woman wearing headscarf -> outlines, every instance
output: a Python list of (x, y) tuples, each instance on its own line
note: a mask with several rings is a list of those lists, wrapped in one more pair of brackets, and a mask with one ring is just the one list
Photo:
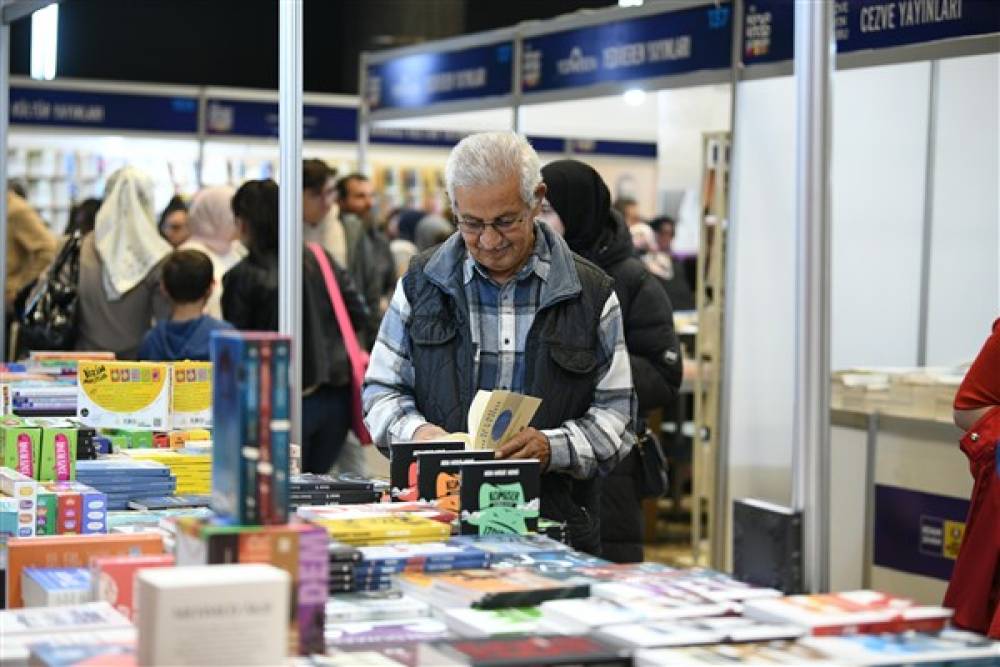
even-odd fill
[(205, 308), (204, 313), (218, 319), (222, 318), (221, 296), (222, 292), (222, 277), (242, 259), (247, 253), (246, 249), (238, 239), (239, 234), (232, 208), (232, 199), (236, 190), (229, 185), (207, 187), (197, 193), (191, 204), (189, 212), (189, 223), (191, 231), (191, 237), (181, 245), (179, 249), (194, 249), (205, 253), (212, 261), (215, 286)]
[[(541, 218), (557, 231), (562, 230), (566, 241), (574, 252), (596, 264), (615, 280), (615, 292), (621, 305), (624, 332), (631, 363), (633, 382), (638, 399), (640, 423), (635, 426), (639, 435), (645, 431), (644, 417), (649, 411), (669, 405), (675, 400), (682, 380), (682, 360), (678, 341), (674, 331), (672, 306), (663, 288), (636, 256), (631, 235), (620, 215), (612, 210), (609, 190), (597, 172), (586, 164), (573, 160), (560, 160), (547, 165), (541, 172), (548, 191)], [(636, 487), (641, 465), (634, 450), (606, 479), (602, 493), (602, 557), (617, 562), (637, 562), (643, 559), (641, 501)]]
[(152, 326), (154, 318), (159, 319), (169, 315), (169, 305), (160, 290), (160, 263), (173, 249), (158, 233), (153, 203), (154, 184), (148, 175), (132, 167), (124, 167), (109, 176), (104, 200), (96, 215), (94, 231), (84, 237), (81, 245), (78, 290), (79, 332), (76, 349), (113, 351), (120, 359), (135, 359), (143, 337)]

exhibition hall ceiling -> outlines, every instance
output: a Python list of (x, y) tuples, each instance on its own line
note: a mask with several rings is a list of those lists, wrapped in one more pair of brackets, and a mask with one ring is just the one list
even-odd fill
[[(60, 3), (57, 77), (275, 89), (278, 81), (278, 4), (273, 0), (70, 0)], [(357, 94), (358, 54), (364, 50), (385, 49), (513, 25), (524, 20), (545, 19), (582, 9), (598, 8), (617, 4), (616, 0), (560, 0), (496, 2), (485, 0), (304, 0), (304, 88), (311, 92)], [(29, 74), (30, 22), (26, 20), (13, 25), (11, 59), (13, 74)]]

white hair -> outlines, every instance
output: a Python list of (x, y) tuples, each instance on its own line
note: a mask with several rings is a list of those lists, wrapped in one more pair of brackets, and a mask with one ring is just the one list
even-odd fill
[(527, 206), (536, 205), (535, 191), (542, 180), (539, 156), (524, 136), (509, 131), (473, 134), (463, 139), (452, 149), (445, 166), (446, 189), (453, 208), (457, 208), (455, 190), (459, 188), (497, 184), (512, 175), (518, 175), (521, 198)]

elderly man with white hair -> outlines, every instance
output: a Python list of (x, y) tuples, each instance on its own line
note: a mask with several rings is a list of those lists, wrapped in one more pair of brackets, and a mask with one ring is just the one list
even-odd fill
[(539, 158), (525, 138), (512, 132), (473, 134), (456, 145), (447, 160), (445, 178), (458, 229), (446, 242), (417, 256), (398, 285), (374, 346), (363, 392), (365, 420), (376, 443), (434, 439), (465, 430), (468, 410), (477, 390), (503, 389), (539, 397), (543, 400), (529, 427), (503, 443), (496, 453), (499, 459), (539, 459), (542, 471), (541, 516), (566, 523), (574, 547), (594, 554), (600, 551), (599, 479), (613, 468), (632, 448), (635, 401), (619, 306), (610, 279), (599, 268), (572, 253), (563, 239), (537, 219), (546, 188), (541, 177)]

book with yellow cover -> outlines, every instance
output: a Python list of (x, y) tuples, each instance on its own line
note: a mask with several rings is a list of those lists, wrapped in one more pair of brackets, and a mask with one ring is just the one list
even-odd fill
[(450, 535), (452, 529), (449, 525), (425, 517), (401, 514), (381, 516), (377, 515), (360, 518), (330, 519), (319, 519), (314, 522), (324, 527), (332, 538), (338, 541), (354, 545), (391, 543), (396, 542), (417, 542), (446, 540)]
[(77, 366), (78, 388), (78, 403), (77, 414), (82, 423), (93, 428), (125, 428), (164, 429), (168, 427), (170, 403), (170, 374), (168, 364), (144, 362), (80, 361)]

